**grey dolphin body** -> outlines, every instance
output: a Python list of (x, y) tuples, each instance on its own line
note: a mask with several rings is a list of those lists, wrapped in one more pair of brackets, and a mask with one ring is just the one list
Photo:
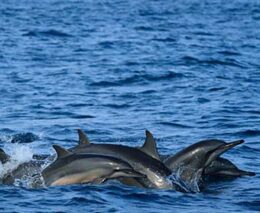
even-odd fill
[(229, 160), (221, 157), (217, 157), (208, 167), (206, 167), (204, 171), (204, 175), (210, 177), (208, 178), (216, 177), (227, 178), (231, 178), (245, 176), (253, 176), (256, 174), (253, 172), (245, 171), (240, 169)]
[[(221, 157), (218, 157), (210, 163), (204, 170), (203, 174), (203, 178), (210, 177), (210, 178), (214, 177), (223, 178), (231, 178), (245, 176), (253, 176), (256, 174), (253, 172), (245, 171), (240, 169), (229, 160)], [(138, 148), (156, 159), (163, 161), (171, 156), (159, 155), (157, 148), (157, 145), (152, 133), (147, 130), (146, 131), (146, 139), (144, 145), (140, 148)], [(206, 140), (202, 142), (198, 145), (202, 148), (211, 150), (215, 148), (226, 144), (224, 141), (218, 140)], [(198, 146), (193, 146), (190, 151), (194, 151), (198, 150)], [(176, 162), (176, 159), (173, 161)]]
[[(230, 178), (245, 176), (254, 176), (255, 174), (254, 172), (246, 171), (240, 169), (229, 160), (221, 157), (218, 157), (210, 163), (205, 169), (203, 173), (203, 178), (207, 177)], [(158, 153), (157, 146), (156, 142), (152, 134), (152, 133), (147, 130), (146, 131), (146, 137), (144, 145), (141, 147), (139, 149), (158, 160), (163, 161), (167, 158), (171, 157), (168, 155), (161, 155)], [(204, 148), (209, 147), (207, 146), (214, 148), (215, 144), (216, 146), (220, 145), (220, 146), (225, 144), (225, 142), (220, 140), (206, 140), (200, 144), (202, 147), (205, 146)], [(196, 146), (195, 149), (197, 149)]]
[(166, 178), (172, 173), (162, 162), (158, 160), (137, 148), (122, 145), (110, 144), (97, 144), (91, 143), (84, 133), (80, 130), (78, 130), (79, 136), (79, 145), (70, 149), (73, 153), (84, 153), (101, 154), (106, 155), (113, 156), (129, 163), (134, 169), (136, 171), (145, 175), (147, 178), (120, 178), (121, 182), (126, 183), (124, 184), (139, 186), (147, 188), (157, 188), (168, 189), (173, 187), (172, 183)]
[[(164, 160), (165, 165), (174, 173), (181, 171), (181, 179), (185, 181), (190, 181), (194, 176), (197, 171), (200, 171), (200, 177), (205, 173), (205, 168), (211, 165), (211, 163), (215, 161), (222, 154), (233, 147), (244, 142), (243, 140), (240, 140), (229, 143), (221, 140), (217, 140), (207, 140), (201, 141), (190, 146), (182, 150), (174, 155), (169, 157)], [(207, 171), (210, 172), (210, 170)]]
[(44, 180), (46, 186), (51, 186), (72, 184), (83, 183), (101, 183), (109, 179), (123, 177), (145, 177), (143, 175), (133, 170), (133, 169), (128, 163), (114, 157), (95, 154), (78, 154), (72, 153), (65, 149), (56, 145), (53, 146), (57, 153), (57, 159), (42, 171), (42, 176)]

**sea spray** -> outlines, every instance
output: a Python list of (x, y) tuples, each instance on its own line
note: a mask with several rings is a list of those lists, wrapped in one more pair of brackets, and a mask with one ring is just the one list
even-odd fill
[(196, 171), (189, 173), (192, 174), (188, 179), (189, 180), (184, 180), (182, 177), (183, 173), (185, 172), (187, 168), (181, 167), (179, 168), (178, 168), (177, 172), (172, 174), (167, 178), (172, 181), (172, 182), (175, 186), (176, 190), (184, 192), (189, 192), (196, 193), (200, 192), (199, 183), (200, 183), (202, 170), (200, 169)]
[(11, 150), (10, 155), (11, 156), (11, 160), (16, 161), (20, 163), (28, 162), (28, 161), (32, 160), (33, 156), (33, 154), (32, 150), (29, 146), (23, 145), (15, 144)]
[(10, 156), (10, 160), (7, 162), (3, 164), (1, 162), (0, 169), (0, 178), (3, 178), (5, 174), (11, 172), (16, 169), (19, 165), (23, 163), (28, 162), (33, 159), (33, 153), (30, 147), (26, 145), (18, 144), (9, 144), (8, 147), (5, 147), (5, 150), (9, 150)]
[(3, 175), (4, 169), (3, 164), (0, 162), (0, 178), (2, 178), (2, 173)]

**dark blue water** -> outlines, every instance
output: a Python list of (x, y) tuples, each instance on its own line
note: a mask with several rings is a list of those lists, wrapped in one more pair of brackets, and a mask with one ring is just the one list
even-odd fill
[(0, 212), (71, 212), (75, 211), (108, 212), (182, 212), (235, 212), (260, 211), (260, 42), (260, 2), (256, 0), (223, 1), (219, 0), (180, 0), (172, 1), (162, 0), (142, 1), (134, 0), (128, 1), (118, 0), (110, 1), (98, 0), (94, 1), (54, 0), (37, 1), (27, 0), (2, 0), (0, 6), (0, 145), (11, 152), (17, 149), (19, 143), (28, 144), (20, 150), (20, 157), (31, 153), (46, 154), (53, 153), (51, 144), (57, 144), (67, 147), (77, 144), (76, 128), (81, 128), (86, 132), (91, 140), (104, 143), (108, 142), (133, 146), (141, 145), (144, 140), (144, 130), (149, 129), (157, 139), (160, 153), (168, 155), (202, 139), (215, 138), (231, 141), (235, 139), (245, 139), (246, 143), (228, 152), (225, 156), (243, 169), (257, 172), (256, 176), (209, 184), (203, 192), (194, 194), (185, 194), (173, 191), (147, 190), (133, 188), (110, 182), (101, 186), (68, 186), (37, 189), (15, 186), (0, 186)]

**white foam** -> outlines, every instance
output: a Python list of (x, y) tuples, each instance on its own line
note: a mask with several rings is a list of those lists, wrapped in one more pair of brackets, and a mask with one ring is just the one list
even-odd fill
[(0, 177), (3, 177), (1, 175), (3, 172), (4, 170), (3, 165), (0, 161)]
[[(173, 183), (177, 185), (183, 190), (187, 192), (191, 192), (196, 193), (200, 192), (199, 183), (201, 176), (202, 171), (201, 169), (197, 170), (187, 167), (179, 167), (176, 172), (177, 173), (174, 173), (168, 177)], [(182, 174), (188, 171), (190, 172), (189, 177), (187, 180), (182, 178)]]
[(16, 161), (22, 163), (27, 162), (31, 160), (32, 160), (33, 156), (33, 153), (30, 147), (25, 145), (17, 144), (15, 144), (15, 145), (11, 151), (10, 153), (11, 159), (11, 160)]
[[(14, 170), (21, 164), (29, 161), (32, 160), (33, 156), (33, 154), (32, 150), (28, 145), (18, 144), (13, 144), (6, 147), (3, 149), (7, 152), (6, 153), (10, 155), (10, 161), (9, 161), (4, 164), (0, 163), (0, 178), (3, 178), (5, 174)], [(10, 150), (9, 151), (9, 152), (6, 151)]]

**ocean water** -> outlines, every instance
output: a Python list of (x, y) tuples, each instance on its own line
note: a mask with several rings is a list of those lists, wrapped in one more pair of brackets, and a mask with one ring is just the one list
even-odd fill
[(122, 1), (88, 0), (84, 1), (68, 0), (46, 0), (42, 1), (24, 0), (1, 0), (0, 6), (0, 147), (16, 158), (25, 161), (33, 154), (53, 154), (52, 144), (58, 144), (68, 148), (77, 144), (77, 129), (81, 127), (92, 141), (137, 146), (143, 143), (145, 129), (151, 130), (157, 140), (160, 154), (172, 154), (197, 141), (212, 138), (227, 140), (245, 139), (245, 143), (223, 155), (243, 169), (256, 172), (256, 176), (239, 178), (232, 181), (224, 181), (208, 184), (205, 190), (196, 194), (178, 192), (171, 190), (149, 190), (125, 186), (112, 182), (100, 186), (78, 185), (35, 189), (18, 185), (12, 186), (0, 185), (0, 212), (7, 212), (188, 212), (260, 212), (260, 39), (260, 2), (256, 0), (174, 0), (140, 0)]

